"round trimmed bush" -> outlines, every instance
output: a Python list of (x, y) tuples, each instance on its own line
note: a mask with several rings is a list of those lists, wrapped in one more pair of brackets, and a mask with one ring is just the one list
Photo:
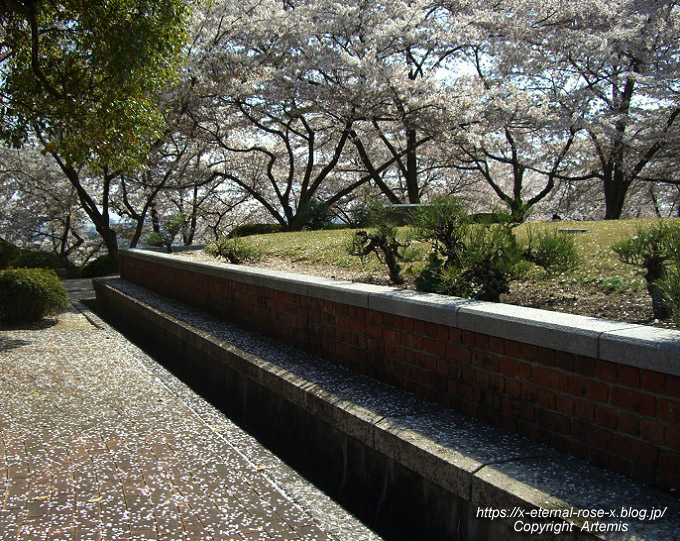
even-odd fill
[(53, 270), (41, 268), (33, 268), (29, 269), (9, 269), (0, 271), (0, 321), (7, 323), (20, 323), (36, 321), (49, 314), (63, 311), (68, 305), (68, 298), (66, 290)]
[(84, 278), (92, 278), (111, 274), (115, 274), (116, 271), (110, 255), (106, 254), (96, 258), (84, 265), (81, 270), (81, 276)]

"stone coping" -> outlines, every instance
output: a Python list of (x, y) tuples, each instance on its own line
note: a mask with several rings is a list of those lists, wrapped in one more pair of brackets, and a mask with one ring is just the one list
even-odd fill
[(255, 267), (247, 267), (222, 263), (199, 262), (167, 254), (160, 254), (136, 249), (123, 251), (121, 255), (193, 272), (202, 273), (244, 283), (322, 299), (445, 325), (488, 335), (575, 354), (680, 376), (680, 332), (641, 325), (498, 303), (471, 300), (392, 287), (337, 280), (290, 273)]
[[(664, 539), (675, 539), (680, 527), (680, 502), (671, 496), (589, 463), (560, 453), (538, 442), (510, 433), (422, 399), (412, 394), (357, 374), (317, 357), (239, 327), (120, 279), (99, 279), (94, 282), (98, 297), (102, 295), (177, 335), (193, 347), (225, 362), (242, 374), (341, 431), (480, 509), (503, 510), (507, 513), (537, 510), (556, 513), (574, 528), (571, 538)], [(626, 532), (593, 535), (580, 530), (588, 519), (580, 513), (604, 512), (595, 522), (613, 527), (626, 523)], [(644, 521), (624, 518), (621, 512), (632, 509), (646, 510), (647, 517)], [(649, 521), (651, 509), (663, 510), (663, 518)], [(524, 516), (523, 523), (538, 522)]]

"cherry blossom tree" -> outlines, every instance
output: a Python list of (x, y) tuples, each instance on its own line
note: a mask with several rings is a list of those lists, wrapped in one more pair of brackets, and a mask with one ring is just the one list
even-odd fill
[(538, 95), (560, 90), (550, 101), (561, 109), (557, 114), (583, 127), (583, 153), (572, 173), (556, 175), (567, 180), (594, 178), (601, 182), (605, 203), (605, 219), (620, 218), (630, 188), (637, 181), (677, 184), (680, 180), (677, 171), (678, 126), (680, 78), (680, 6), (674, 1), (649, 2), (638, 0), (571, 2), (562, 0), (538, 3), (517, 0), (499, 3), (495, 16), (486, 20), (488, 31), (503, 40), (502, 60), (509, 75), (524, 77)]

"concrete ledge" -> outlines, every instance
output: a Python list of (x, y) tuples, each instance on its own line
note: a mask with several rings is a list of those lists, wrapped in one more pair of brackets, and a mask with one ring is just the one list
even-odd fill
[(346, 304), (478, 332), (492, 336), (555, 349), (569, 353), (605, 360), (680, 376), (680, 332), (594, 318), (504, 304), (465, 300), (460, 298), (416, 292), (397, 288), (319, 278), (264, 269), (215, 263), (197, 262), (169, 254), (158, 254), (140, 250), (123, 251), (124, 256), (161, 264), (187, 271), (201, 273), (249, 284)]
[[(421, 526), (444, 529), (427, 538), (495, 539), (526, 539), (526, 534), (516, 531), (517, 517), (492, 520), (482, 514), (486, 507), (511, 512), (515, 507), (528, 513), (531, 509), (564, 510), (573, 516), (548, 521), (564, 525), (558, 539), (620, 538), (675, 539), (680, 528), (680, 502), (622, 476), (559, 453), (533, 441), (503, 431), (421, 399), (416, 396), (350, 372), (321, 359), (215, 319), (120, 279), (95, 280), (98, 307), (157, 347), (164, 343), (165, 356), (174, 358), (181, 368), (204, 381), (243, 415), (253, 415), (262, 409), (262, 425), (279, 432), (272, 440), (275, 444), (292, 432), (310, 440), (293, 442), (295, 453), (320, 454), (319, 461), (330, 469), (339, 469), (340, 493), (347, 493), (349, 469), (365, 466), (367, 478), (381, 471), (374, 509), (375, 521), (404, 519), (397, 510), (423, 513)], [(616, 515), (596, 519), (608, 528), (627, 528), (624, 533), (602, 535), (582, 530), (584, 521), (578, 510), (602, 509), (619, 513), (622, 508), (665, 509), (663, 518), (653, 522), (624, 519)], [(356, 490), (368, 492), (375, 480), (361, 479)], [(448, 501), (433, 511), (432, 501)], [(406, 498), (406, 503), (393, 503), (392, 498)], [(525, 518), (523, 522), (538, 524), (542, 521)], [(558, 538), (557, 534), (540, 538)]]

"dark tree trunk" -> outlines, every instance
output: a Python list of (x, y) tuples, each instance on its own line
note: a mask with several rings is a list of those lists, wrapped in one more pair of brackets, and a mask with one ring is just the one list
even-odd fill
[(416, 136), (416, 131), (410, 128), (407, 132), (407, 144), (406, 167), (406, 185), (408, 202), (412, 204), (420, 203), (420, 196), (418, 182), (417, 159)]

